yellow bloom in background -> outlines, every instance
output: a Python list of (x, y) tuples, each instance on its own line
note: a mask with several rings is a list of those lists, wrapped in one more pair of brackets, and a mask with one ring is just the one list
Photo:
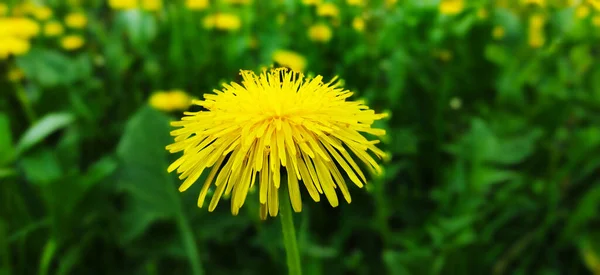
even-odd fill
[(61, 46), (63, 49), (71, 51), (76, 50), (80, 48), (84, 45), (85, 41), (80, 35), (67, 35), (62, 38), (60, 42)]
[(157, 11), (161, 9), (162, 7), (162, 0), (140, 0), (142, 1), (141, 5), (142, 9), (146, 10), (147, 11)]
[(360, 17), (355, 17), (352, 22), (352, 25), (353, 29), (359, 32), (363, 32), (365, 28), (365, 20)]
[(24, 77), (25, 76), (23, 71), (19, 68), (17, 67), (13, 67), (8, 71), (7, 76), (7, 78), (12, 82), (16, 82), (21, 81)]
[(26, 53), (30, 50), (30, 42), (26, 39), (15, 37), (0, 37), (0, 59), (4, 59), (11, 55), (17, 56), (22, 55)]
[(36, 19), (43, 21), (49, 19), (52, 15), (52, 10), (49, 8), (45, 6), (38, 6), (34, 8), (33, 9), (31, 12)]
[(580, 5), (576, 8), (575, 13), (575, 17), (579, 19), (583, 19), (587, 17), (591, 12), (590, 8), (586, 5)]
[(55, 21), (49, 21), (51, 22), (47, 22), (44, 26), (43, 32), (45, 36), (49, 37), (53, 37), (61, 35), (64, 33), (64, 29), (62, 25), (59, 22)]
[(320, 42), (327, 42), (331, 39), (332, 35), (332, 32), (330, 28), (325, 24), (320, 23), (314, 25), (309, 28), (308, 33), (309, 38), (313, 41)]
[(546, 0), (522, 0), (521, 3), (523, 5), (536, 5), (541, 7), (545, 7), (546, 5)]
[(317, 15), (324, 17), (334, 17), (334, 18), (339, 16), (339, 10), (335, 4), (331, 3), (323, 3), (318, 6), (317, 11)]
[(71, 28), (78, 29), (84, 28), (87, 24), (88, 20), (86, 15), (80, 12), (69, 13), (65, 18), (65, 25)]
[(497, 40), (498, 40), (502, 39), (505, 35), (505, 31), (504, 27), (500, 26), (495, 26), (492, 31), (492, 37)]
[(301, 72), (305, 69), (307, 62), (305, 58), (301, 55), (295, 52), (286, 50), (278, 50), (273, 53), (273, 61), (277, 63), (282, 66), (287, 67), (295, 71)]
[(319, 0), (302, 0), (302, 4), (307, 5), (317, 5), (321, 3), (323, 1)]
[(8, 18), (0, 18), (0, 36), (12, 36), (20, 38), (29, 39), (39, 34), (39, 26), (37, 22), (31, 19), (23, 17), (10, 17)]
[(207, 0), (186, 0), (185, 4), (188, 9), (193, 10), (202, 10), (206, 9), (209, 5), (209, 1)]
[(188, 94), (181, 90), (173, 90), (169, 91), (158, 91), (152, 94), (149, 100), (149, 104), (154, 108), (158, 110), (169, 112), (176, 111), (183, 111), (188, 109), (192, 103), (192, 97), (188, 95)]
[(346, 3), (351, 6), (363, 6), (365, 3), (365, 1), (363, 0), (346, 0)]
[(109, 5), (112, 9), (119, 10), (134, 9), (138, 7), (138, 0), (109, 0)]
[(592, 19), (592, 24), (596, 27), (600, 27), (600, 15), (595, 15)]
[(450, 15), (454, 15), (458, 14), (463, 11), (464, 7), (464, 1), (462, 0), (441, 0), (439, 7), (439, 10), (441, 14)]
[(390, 8), (390, 7), (394, 6), (397, 2), (397, 0), (385, 0), (386, 7)]
[(295, 212), (302, 211), (301, 183), (314, 201), (319, 202), (322, 194), (334, 208), (340, 205), (336, 188), (349, 204), (352, 199), (344, 176), (360, 188), (368, 181), (350, 152), (372, 172), (380, 174), (382, 170), (370, 151), (378, 158), (386, 157), (385, 153), (375, 146), (379, 141), (367, 139), (362, 133), (378, 136), (385, 136), (385, 130), (371, 128), (374, 121), (384, 118), (388, 114), (377, 114), (362, 102), (347, 100), (353, 93), (344, 89), (334, 80), (324, 83), (321, 75), (308, 80), (303, 74), (283, 69), (272, 69), (259, 75), (249, 71), (242, 71), (242, 83), (223, 84), (223, 89), (212, 94), (204, 94), (204, 100), (195, 100), (193, 104), (204, 107), (209, 111), (186, 112), (182, 120), (170, 123), (177, 128), (171, 132), (175, 142), (165, 148), (172, 153), (184, 152), (182, 156), (168, 167), (168, 172), (177, 171), (183, 181), (178, 190), (183, 192), (199, 179), (205, 170), (209, 172), (198, 196), (198, 207), (202, 207), (211, 185), (216, 186), (207, 210), (213, 212), (222, 196), (231, 196), (231, 212), (236, 216), (246, 200), (250, 188), (258, 181), (258, 188), (261, 219), (278, 214), (280, 203), (280, 188), (289, 194), (290, 203)]
[(537, 48), (542, 47), (545, 43), (544, 27), (545, 21), (545, 17), (540, 14), (533, 14), (529, 19), (529, 23), (528, 44), (533, 48)]
[(453, 59), (453, 54), (450, 50), (446, 49), (443, 49), (436, 51), (434, 55), (439, 59), (444, 62), (448, 62)]
[(600, 0), (587, 0), (587, 4), (588, 3), (592, 6), (597, 10), (600, 11)]
[(241, 26), (241, 19), (237, 15), (228, 13), (215, 13), (217, 14), (208, 15), (204, 18), (203, 23), (204, 27), (208, 29), (215, 28), (221, 30), (229, 30), (233, 31), (238, 30)]

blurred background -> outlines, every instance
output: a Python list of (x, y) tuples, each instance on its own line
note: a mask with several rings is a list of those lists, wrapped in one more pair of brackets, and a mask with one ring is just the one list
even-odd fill
[(338, 74), (346, 86), (378, 112), (390, 112), (392, 117), (376, 125), (389, 131), (380, 147), (392, 154), (381, 177), (372, 176), (367, 189), (352, 188), (353, 202), (332, 209), (327, 203), (314, 203), (305, 194), (303, 212), (295, 216), (304, 274), (600, 274), (600, 63), (600, 0), (517, 0), (399, 0), (395, 1), (337, 0), (220, 0), (67, 0), (29, 1), (1, 0), (0, 9), (0, 274), (287, 274), (279, 220), (259, 221), (257, 194), (253, 194), (237, 217), (232, 216), (225, 201), (213, 213), (195, 207), (200, 184), (181, 194), (176, 190), (181, 181), (166, 172), (166, 166), (178, 156), (168, 154), (164, 146), (171, 142), (169, 121), (179, 119), (193, 100), (227, 82), (240, 80), (239, 69), (258, 70), (276, 64), (328, 79)]

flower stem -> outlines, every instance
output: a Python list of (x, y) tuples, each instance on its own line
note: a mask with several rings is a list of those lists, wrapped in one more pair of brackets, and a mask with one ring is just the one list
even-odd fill
[(282, 184), (281, 192), (283, 193), (280, 202), (280, 217), (284, 242), (286, 253), (288, 270), (290, 275), (302, 275), (301, 266), (300, 254), (298, 248), (293, 218), (293, 213), (291, 207), (291, 200), (290, 202), (288, 191), (284, 184)]

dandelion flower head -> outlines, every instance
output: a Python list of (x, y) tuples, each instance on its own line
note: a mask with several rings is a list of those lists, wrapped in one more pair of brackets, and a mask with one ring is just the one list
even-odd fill
[(207, 170), (208, 174), (199, 194), (198, 206), (202, 208), (211, 185), (215, 187), (208, 209), (213, 212), (222, 196), (230, 196), (231, 210), (234, 215), (238, 214), (245, 201), (250, 188), (257, 182), (259, 197), (261, 218), (278, 215), (280, 188), (287, 189), (292, 207), (296, 213), (302, 210), (300, 183), (304, 186), (312, 199), (318, 202), (323, 194), (334, 208), (339, 205), (336, 189), (340, 191), (346, 201), (350, 203), (351, 199), (344, 175), (357, 186), (361, 187), (366, 183), (366, 179), (355, 159), (361, 160), (372, 173), (380, 173), (381, 169), (375, 159), (384, 157), (385, 153), (376, 147), (378, 140), (368, 140), (362, 133), (378, 136), (385, 135), (385, 130), (371, 128), (374, 121), (384, 118), (387, 114), (377, 114), (362, 102), (347, 100), (353, 93), (344, 89), (334, 80), (324, 84), (321, 75), (308, 80), (303, 74), (286, 69), (278, 68), (263, 71), (260, 76), (250, 71), (241, 71), (242, 83), (223, 84), (223, 90), (214, 90), (214, 94), (204, 94), (204, 100), (196, 100), (192, 103), (207, 109), (199, 112), (184, 112), (185, 116), (179, 121), (172, 122), (172, 126), (180, 127), (171, 132), (175, 142), (165, 148), (172, 153), (183, 152), (182, 156), (169, 166), (168, 172), (176, 171), (183, 182), (179, 188), (182, 192), (189, 188)]

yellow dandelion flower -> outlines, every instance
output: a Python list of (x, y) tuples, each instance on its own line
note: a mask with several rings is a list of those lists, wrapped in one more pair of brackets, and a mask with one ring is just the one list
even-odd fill
[(309, 6), (310, 5), (318, 5), (323, 1), (319, 0), (302, 0), (302, 4)]
[(209, 5), (209, 1), (207, 0), (186, 0), (185, 4), (188, 9), (193, 10), (197, 10), (197, 11), (206, 9)]
[(439, 10), (441, 14), (450, 15), (454, 15), (458, 14), (463, 11), (464, 7), (464, 0), (441, 0), (439, 7)]
[(52, 10), (49, 8), (45, 6), (40, 6), (33, 8), (33, 10), (31, 12), (36, 19), (43, 21), (49, 19), (52, 15)]
[(335, 4), (331, 3), (322, 3), (324, 4), (320, 4), (317, 9), (317, 15), (324, 17), (335, 17), (339, 16), (339, 10)]
[(182, 111), (187, 110), (192, 103), (192, 98), (188, 94), (181, 90), (173, 90), (171, 91), (158, 91), (152, 94), (149, 100), (149, 104), (154, 108), (163, 111), (171, 112), (174, 111)]
[(541, 7), (545, 7), (546, 5), (546, 0), (522, 0), (521, 3), (523, 5), (536, 5)]
[(600, 11), (600, 0), (588, 0), (587, 3), (588, 3), (594, 7), (595, 9)]
[(80, 12), (69, 13), (65, 18), (65, 25), (71, 28), (78, 29), (84, 28), (87, 24), (88, 23), (88, 19), (86, 15)]
[(314, 25), (309, 28), (308, 33), (309, 38), (313, 41), (320, 42), (327, 42), (331, 39), (332, 35), (332, 32), (330, 28), (325, 24), (320, 23)]
[(586, 5), (581, 5), (577, 7), (575, 11), (575, 17), (579, 19), (583, 19), (587, 17), (591, 12), (590, 8)]
[(363, 0), (346, 0), (346, 3), (351, 6), (363, 6), (365, 3), (365, 1)]
[(64, 29), (62, 25), (59, 22), (55, 21), (49, 21), (51, 22), (47, 22), (44, 26), (43, 32), (45, 36), (49, 37), (53, 37), (61, 35), (64, 33)]
[(592, 19), (592, 24), (596, 27), (600, 27), (600, 15), (595, 15)]
[(528, 44), (533, 48), (538, 48), (542, 47), (545, 43), (544, 27), (545, 21), (545, 17), (540, 14), (533, 14), (529, 19)]
[(212, 213), (222, 196), (231, 196), (231, 213), (236, 216), (244, 203), (250, 188), (257, 182), (261, 218), (266, 219), (267, 215), (276, 216), (279, 210), (279, 189), (288, 190), (291, 205), (296, 213), (302, 210), (300, 182), (304, 185), (313, 201), (320, 201), (322, 194), (334, 208), (339, 205), (337, 188), (349, 204), (351, 196), (343, 174), (358, 187), (363, 187), (366, 182), (366, 178), (351, 154), (365, 164), (372, 173), (381, 173), (381, 168), (371, 153), (380, 159), (386, 154), (375, 146), (379, 140), (369, 140), (360, 133), (365, 133), (377, 136), (385, 136), (385, 130), (372, 128), (373, 122), (388, 116), (384, 114), (377, 114), (362, 102), (346, 101), (352, 94), (333, 80), (325, 84), (321, 75), (308, 80), (302, 74), (284, 69), (273, 69), (257, 75), (249, 71), (241, 71), (242, 80), (241, 85), (237, 83), (225, 84), (223, 90), (204, 95), (204, 100), (195, 100), (194, 104), (204, 107), (208, 111), (186, 112), (181, 121), (171, 122), (172, 126), (180, 128), (171, 132), (175, 142), (165, 148), (172, 153), (183, 152), (182, 156), (168, 167), (169, 172), (177, 171), (183, 181), (178, 190), (186, 191), (201, 175), (205, 170), (210, 170), (198, 197), (198, 207), (202, 207), (211, 185), (216, 185), (208, 209)]
[(505, 35), (505, 31), (504, 27), (500, 26), (495, 26), (492, 31), (492, 37), (497, 40), (498, 40), (502, 39)]
[(221, 30), (229, 30), (233, 31), (238, 30), (241, 26), (241, 20), (237, 15), (228, 13), (218, 13), (209, 15), (204, 18), (203, 23), (204, 27), (208, 29), (213, 29), (213, 28)]
[(162, 0), (142, 0), (141, 5), (142, 9), (146, 10), (147, 11), (157, 11), (161, 9), (162, 7)]
[(31, 19), (23, 17), (11, 17), (7, 18), (0, 18), (0, 36), (11, 36), (25, 39), (29, 39), (35, 36), (39, 33), (39, 26), (37, 22)]
[(352, 25), (353, 29), (359, 32), (363, 32), (365, 28), (365, 20), (360, 17), (355, 17), (352, 22)]
[(134, 9), (138, 7), (138, 0), (109, 0), (109, 3), (108, 3), (111, 8), (117, 10), (121, 10)]
[(69, 36), (64, 36), (60, 41), (61, 46), (63, 49), (71, 51), (76, 50), (80, 48), (84, 45), (85, 41), (80, 35), (67, 35)]
[(299, 71), (300, 72), (304, 71), (307, 62), (305, 58), (301, 55), (295, 52), (286, 50), (278, 50), (273, 53), (273, 61), (277, 62), (279, 65), (287, 67), (295, 71)]
[(9, 37), (0, 37), (0, 59), (4, 59), (11, 55), (19, 56), (29, 52), (30, 48), (30, 42), (26, 39), (15, 37), (7, 36)]

